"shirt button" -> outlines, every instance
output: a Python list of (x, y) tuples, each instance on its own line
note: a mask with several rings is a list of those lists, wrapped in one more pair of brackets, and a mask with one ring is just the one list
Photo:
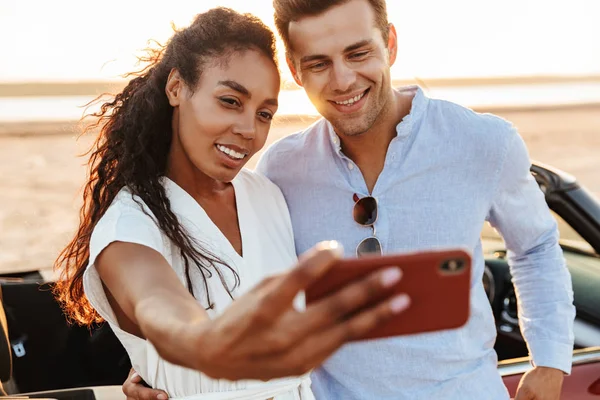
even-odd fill
[(353, 164), (349, 162), (348, 164), (348, 168), (351, 170), (352, 170), (354, 169), (354, 165)]

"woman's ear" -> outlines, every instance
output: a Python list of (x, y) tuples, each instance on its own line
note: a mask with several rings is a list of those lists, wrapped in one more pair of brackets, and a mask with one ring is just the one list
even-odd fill
[(183, 90), (184, 83), (178, 71), (174, 67), (170, 72), (166, 83), (165, 92), (169, 100), (169, 104), (173, 107), (179, 106), (181, 102), (181, 98)]

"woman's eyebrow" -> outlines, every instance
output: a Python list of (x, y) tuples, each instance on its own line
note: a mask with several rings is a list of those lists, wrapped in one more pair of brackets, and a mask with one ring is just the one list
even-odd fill
[(251, 94), (249, 90), (238, 82), (231, 80), (226, 80), (222, 81), (219, 81), (218, 84), (219, 85), (228, 87), (244, 95), (249, 98), (251, 98)]
[[(223, 81), (219, 81), (217, 85), (228, 87), (240, 93), (250, 99), (252, 96), (251, 92), (245, 87), (241, 84), (233, 80), (225, 80)], [(266, 99), (265, 102), (266, 104), (274, 106), (278, 106), (278, 102), (277, 98)]]

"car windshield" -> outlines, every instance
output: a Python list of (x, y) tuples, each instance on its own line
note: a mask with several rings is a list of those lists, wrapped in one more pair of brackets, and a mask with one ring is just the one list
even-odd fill
[[(576, 249), (591, 253), (596, 254), (592, 246), (584, 239), (566, 222), (557, 214), (551, 210), (551, 212), (558, 224), (561, 245), (568, 246), (576, 248)], [(483, 228), (481, 236), (486, 239), (497, 239), (502, 240), (501, 235), (492, 227), (486, 222)]]

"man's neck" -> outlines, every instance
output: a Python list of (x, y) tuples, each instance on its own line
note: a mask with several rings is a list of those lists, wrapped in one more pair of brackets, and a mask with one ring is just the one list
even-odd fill
[(390, 143), (397, 134), (396, 127), (410, 111), (414, 92), (409, 92), (405, 91), (401, 92), (394, 90), (390, 99), (382, 110), (375, 123), (368, 131), (362, 134), (354, 136), (348, 136), (340, 135), (341, 146), (344, 154), (354, 161), (361, 171), (370, 192), (371, 192), (379, 175), (383, 168), (388, 148)]

